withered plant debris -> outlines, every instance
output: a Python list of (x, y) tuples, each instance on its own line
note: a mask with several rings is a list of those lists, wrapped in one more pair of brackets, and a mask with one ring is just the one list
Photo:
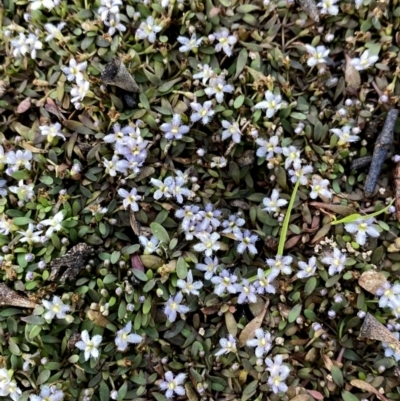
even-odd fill
[(379, 135), (376, 141), (369, 171), (365, 184), (365, 196), (369, 197), (373, 196), (375, 189), (381, 170), (383, 164), (386, 159), (388, 153), (393, 146), (394, 138), (394, 130), (396, 122), (398, 115), (398, 109), (393, 109), (388, 112), (382, 131)]

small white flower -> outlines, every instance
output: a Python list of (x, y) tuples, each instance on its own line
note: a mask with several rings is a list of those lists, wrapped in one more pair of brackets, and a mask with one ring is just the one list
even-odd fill
[(42, 43), (36, 35), (32, 33), (30, 33), (27, 38), (26, 42), (29, 46), (31, 58), (34, 59), (36, 58), (37, 50), (39, 50), (43, 48), (43, 44)]
[(61, 0), (30, 0), (32, 1), (31, 5), (31, 9), (34, 10), (36, 10), (42, 7), (45, 8), (50, 11), (52, 9), (60, 4)]
[(225, 269), (218, 275), (220, 276), (215, 276), (211, 278), (211, 282), (215, 285), (214, 292), (215, 293), (219, 296), (221, 296), (226, 293), (235, 294), (237, 291), (235, 284), (237, 280), (237, 276), (228, 272), (229, 271)]
[(220, 245), (218, 242), (220, 236), (217, 232), (216, 234), (215, 232), (211, 234), (207, 232), (202, 232), (204, 233), (197, 234), (196, 236), (201, 242), (195, 245), (193, 248), (196, 252), (204, 252), (205, 256), (206, 256), (210, 257), (212, 254), (220, 249)]
[(212, 102), (210, 101), (206, 101), (203, 105), (199, 104), (201, 103), (193, 102), (190, 104), (194, 112), (191, 116), (191, 121), (194, 122), (201, 120), (204, 125), (209, 123), (208, 122), (212, 119), (211, 118), (215, 113), (213, 109), (212, 111)]
[(229, 333), (228, 338), (221, 338), (219, 341), (221, 348), (220, 350), (215, 353), (215, 356), (219, 356), (225, 354), (231, 353), (236, 353), (237, 351), (237, 346), (235, 338), (230, 334)]
[(234, 121), (236, 122), (231, 123), (227, 120), (223, 120), (222, 123), (222, 127), (226, 129), (222, 131), (222, 137), (221, 135), (222, 140), (225, 140), (231, 137), (232, 137), (232, 140), (236, 143), (240, 143), (241, 139), (241, 131), (238, 122)]
[(188, 133), (190, 129), (188, 125), (182, 125), (181, 119), (181, 115), (177, 114), (174, 114), (172, 119), (170, 123), (165, 123), (160, 126), (160, 128), (165, 134), (165, 138), (169, 140), (177, 140), (181, 139), (184, 135)]
[(307, 165), (298, 169), (290, 169), (288, 174), (292, 177), (290, 179), (292, 183), (296, 183), (298, 179), (299, 180), (301, 185), (307, 185), (308, 183), (308, 179), (307, 175), (313, 172), (313, 168), (311, 165)]
[(214, 34), (215, 38), (218, 42), (215, 47), (216, 52), (220, 52), (222, 50), (229, 58), (232, 54), (232, 49), (233, 45), (237, 42), (236, 36), (228, 34), (230, 33), (228, 29), (226, 28), (221, 28), (220, 32), (215, 32)]
[(255, 281), (255, 285), (257, 293), (261, 295), (266, 293), (275, 294), (276, 291), (274, 286), (270, 283), (279, 275), (279, 271), (276, 269), (271, 270), (267, 275), (266, 272), (262, 269), (260, 267), (257, 271), (257, 275), (258, 279), (259, 280)]
[(45, 39), (46, 43), (53, 39), (62, 40), (63, 38), (61, 31), (65, 26), (67, 22), (61, 22), (56, 26), (50, 23), (48, 23), (44, 24), (44, 27), (48, 34)]
[(322, 263), (329, 265), (329, 269), (328, 271), (331, 276), (337, 273), (340, 273), (345, 267), (346, 260), (346, 256), (337, 248), (334, 248), (333, 253), (332, 255), (328, 255), (322, 258)]
[(210, 163), (210, 167), (212, 168), (216, 167), (218, 168), (222, 168), (226, 167), (227, 163), (227, 161), (225, 157), (221, 156), (216, 156), (212, 158), (212, 162)]
[(211, 257), (206, 257), (204, 261), (206, 263), (204, 264), (199, 263), (195, 265), (195, 268), (201, 271), (205, 272), (204, 277), (206, 280), (210, 280), (213, 277), (216, 272), (219, 265), (218, 257), (214, 257), (214, 259), (210, 258)]
[(10, 371), (5, 368), (1, 368), (0, 371), (0, 396), (3, 397), (8, 396), (10, 392), (8, 386), (12, 380), (12, 371)]
[(253, 303), (257, 302), (256, 290), (255, 286), (249, 283), (247, 279), (242, 279), (242, 283), (236, 284), (236, 288), (238, 296), (238, 304), (249, 303)]
[(164, 308), (164, 312), (167, 317), (168, 321), (173, 322), (175, 321), (177, 317), (177, 313), (184, 314), (185, 314), (189, 311), (189, 307), (185, 306), (186, 305), (181, 305), (183, 299), (183, 295), (182, 292), (178, 292), (175, 296), (171, 296), (167, 302), (166, 303)]
[(214, 76), (214, 72), (211, 67), (207, 64), (206, 64), (202, 66), (201, 65), (198, 67), (202, 70), (200, 72), (193, 75), (193, 78), (196, 79), (202, 79), (202, 82), (204, 86), (210, 78)]
[(55, 124), (39, 126), (39, 129), (41, 133), (41, 135), (47, 136), (47, 138), (48, 142), (52, 142), (53, 138), (59, 137), (63, 139), (64, 140), (66, 140), (65, 136), (62, 133), (62, 127), (60, 123), (55, 123)]
[(122, 0), (101, 0), (101, 5), (97, 11), (100, 16), (102, 21), (105, 22), (111, 14), (118, 14), (120, 10), (118, 6), (122, 6)]
[(277, 276), (279, 273), (283, 273), (288, 275), (292, 273), (291, 265), (293, 258), (290, 256), (286, 256), (276, 255), (275, 259), (270, 258), (266, 260), (267, 265), (272, 269), (270, 274)]
[(136, 32), (137, 37), (142, 40), (147, 38), (150, 43), (154, 43), (156, 40), (156, 34), (162, 30), (161, 26), (156, 25), (153, 17), (152, 16), (148, 16), (145, 22), (142, 22)]
[(19, 58), (20, 56), (24, 56), (29, 50), (29, 45), (28, 45), (26, 36), (22, 33), (20, 32), (18, 37), (11, 40), (11, 44), (13, 48), (13, 55), (15, 58)]
[(108, 33), (111, 37), (112, 36), (116, 33), (117, 29), (120, 32), (125, 32), (127, 28), (122, 24), (120, 19), (120, 15), (121, 14), (117, 13), (115, 14), (110, 14), (109, 19), (105, 21), (104, 22), (105, 26), (109, 27)]
[(126, 326), (119, 330), (116, 335), (115, 342), (118, 351), (125, 351), (130, 343), (135, 344), (137, 344), (141, 342), (143, 338), (140, 335), (136, 334), (131, 334), (132, 326), (132, 324), (130, 320), (126, 325)]
[(263, 203), (265, 207), (263, 210), (268, 212), (269, 213), (275, 213), (279, 212), (281, 207), (287, 205), (288, 201), (279, 197), (280, 192), (276, 189), (273, 189), (272, 193), (270, 198), (267, 197), (263, 199)]
[(120, 160), (114, 153), (114, 155), (111, 160), (106, 160), (108, 159), (103, 158), (103, 165), (105, 168), (106, 173), (113, 177), (117, 175), (117, 172), (124, 174), (126, 174), (129, 167), (129, 163), (126, 159)]
[(259, 147), (257, 150), (256, 155), (259, 157), (264, 157), (268, 161), (275, 157), (275, 154), (281, 154), (282, 152), (282, 148), (278, 146), (279, 144), (279, 138), (277, 135), (273, 135), (275, 136), (272, 136), (267, 140), (260, 138), (256, 139), (256, 143)]
[(239, 243), (237, 246), (237, 251), (241, 254), (247, 249), (249, 253), (254, 255), (258, 253), (257, 248), (256, 250), (255, 244), (258, 239), (258, 236), (254, 234), (251, 234), (250, 230), (246, 230), (242, 233), (240, 230), (235, 232), (235, 235), (236, 239)]
[(72, 88), (70, 93), (71, 95), (71, 101), (72, 103), (76, 103), (83, 100), (87, 94), (89, 90), (89, 86), (90, 86), (89, 82), (83, 79), (79, 80), (77, 78), (77, 85), (76, 85)]
[(287, 385), (284, 382), (287, 378), (291, 370), (286, 366), (282, 364), (283, 360), (282, 355), (276, 355), (273, 360), (266, 358), (265, 362), (267, 366), (267, 370), (269, 371), (270, 375), (268, 379), (268, 383), (271, 387), (272, 391), (276, 394), (280, 392), (285, 393), (288, 389)]
[(287, 170), (292, 165), (295, 170), (299, 170), (301, 167), (300, 150), (293, 146), (288, 146), (290, 147), (285, 147), (282, 149), (284, 157), (285, 156), (286, 156), (285, 163), (285, 169)]
[(81, 81), (84, 79), (83, 74), (87, 66), (87, 61), (79, 63), (74, 59), (70, 59), (69, 63), (69, 67), (63, 66), (60, 68), (67, 77), (67, 80), (70, 81), (76, 80), (76, 82)]
[(361, 246), (365, 245), (366, 241), (368, 235), (372, 237), (379, 237), (379, 232), (373, 225), (376, 219), (372, 218), (367, 219), (360, 219), (352, 223), (348, 223), (344, 226), (346, 231), (350, 233), (356, 233), (356, 242)]
[(30, 401), (63, 401), (64, 397), (65, 396), (63, 391), (62, 390), (54, 389), (46, 385), (45, 385), (41, 387), (41, 390), (39, 395), (31, 394), (29, 397)]
[(44, 314), (44, 318), (47, 320), (52, 320), (55, 316), (59, 319), (65, 319), (66, 315), (66, 313), (70, 311), (70, 306), (63, 303), (63, 302), (58, 296), (54, 296), (52, 300), (53, 301), (42, 300), (43, 305), (47, 310), (48, 311)]
[(22, 235), (22, 236), (19, 240), (19, 242), (25, 243), (25, 242), (29, 244), (30, 245), (41, 242), (41, 235), (43, 231), (41, 230), (34, 232), (35, 228), (35, 224), (29, 223), (28, 228), (26, 231), (17, 231), (17, 233)]
[(12, 228), (13, 224), (11, 219), (7, 219), (6, 215), (5, 214), (1, 214), (3, 215), (0, 215), (0, 234), (4, 235), (8, 235), (10, 232)]
[(316, 259), (315, 257), (311, 257), (308, 262), (308, 263), (301, 261), (298, 262), (298, 266), (301, 270), (297, 272), (297, 277), (301, 279), (310, 277), (314, 275), (317, 267), (316, 264)]
[(220, 75), (221, 76), (211, 78), (209, 84), (209, 86), (203, 91), (208, 95), (206, 96), (210, 97), (214, 95), (218, 103), (222, 103), (224, 99), (224, 93), (232, 93), (234, 89), (232, 85), (228, 84), (226, 84), (225, 79), (224, 77)]
[(26, 202), (34, 198), (35, 194), (34, 193), (34, 184), (24, 184), (23, 180), (18, 181), (18, 188), (17, 186), (13, 186), (9, 187), (9, 191), (16, 194), (17, 195), (19, 200)]
[(7, 152), (6, 156), (5, 157), (5, 162), (10, 165), (13, 171), (17, 171), (21, 168), (23, 168), (27, 170), (31, 170), (32, 167), (31, 162), (32, 158), (32, 154), (31, 152), (27, 150), (25, 151), (17, 150), (17, 152), (11, 151)]
[(123, 199), (124, 197), (123, 204), (125, 211), (129, 208), (133, 211), (135, 212), (139, 210), (139, 206), (137, 203), (137, 201), (141, 200), (141, 196), (137, 194), (137, 190), (136, 188), (132, 188), (130, 192), (129, 192), (122, 188), (118, 189), (118, 193)]
[(144, 247), (144, 251), (142, 252), (146, 255), (151, 254), (158, 249), (159, 245), (159, 240), (153, 235), (150, 240), (144, 236), (138, 236), (140, 244)]
[(203, 287), (203, 283), (200, 281), (193, 282), (193, 276), (192, 271), (189, 271), (187, 275), (186, 280), (180, 279), (177, 281), (177, 285), (182, 291), (182, 293), (196, 295), (194, 296), (199, 296), (199, 290)]
[(175, 378), (171, 371), (167, 371), (165, 374), (165, 380), (160, 383), (159, 386), (161, 390), (166, 391), (165, 395), (167, 399), (171, 399), (174, 397), (174, 393), (180, 396), (184, 396), (186, 393), (185, 389), (182, 385), (186, 378), (186, 374), (182, 373), (178, 374)]
[(283, 107), (282, 99), (281, 95), (276, 95), (272, 92), (269, 89), (265, 94), (265, 99), (267, 100), (259, 102), (255, 105), (255, 109), (266, 109), (266, 117), (268, 118), (272, 118), (278, 110), (279, 110)]
[(369, 50), (365, 50), (361, 56), (360, 58), (355, 58), (351, 60), (351, 65), (353, 66), (359, 71), (367, 69), (374, 65), (378, 60), (380, 58), (377, 56), (369, 56)]
[(64, 218), (62, 210), (61, 212), (60, 210), (57, 214), (50, 218), (42, 221), (41, 224), (45, 226), (49, 226), (49, 227), (46, 232), (46, 237), (51, 237), (54, 231), (58, 232), (62, 229), (62, 225), (61, 224)]
[(255, 350), (255, 354), (257, 358), (261, 358), (262, 357), (266, 354), (268, 354), (271, 349), (272, 345), (271, 334), (267, 331), (264, 332), (262, 328), (258, 328), (255, 332), (255, 338), (250, 340), (247, 340), (246, 345), (250, 347), (256, 347)]
[(182, 36), (178, 36), (177, 41), (183, 45), (184, 46), (179, 47), (179, 51), (183, 53), (186, 52), (192, 51), (200, 46), (203, 39), (202, 37), (198, 39), (197, 38), (195, 33), (193, 33), (190, 39)]
[(344, 145), (344, 144), (358, 141), (360, 139), (358, 135), (353, 135), (351, 130), (353, 130), (351, 126), (346, 125), (340, 128), (329, 129), (331, 130), (329, 131), (336, 135), (339, 139), (338, 144), (339, 146)]
[(81, 341), (77, 342), (75, 346), (82, 351), (84, 351), (84, 356), (86, 361), (90, 359), (89, 358), (93, 357), (94, 359), (98, 358), (100, 354), (98, 348), (100, 344), (102, 341), (102, 336), (100, 335), (94, 335), (90, 340), (89, 334), (87, 330), (84, 330), (81, 334)]
[(322, 179), (322, 177), (315, 175), (314, 175), (312, 180), (310, 196), (311, 199), (315, 199), (319, 196), (324, 197), (329, 199), (332, 197), (332, 193), (328, 190), (329, 180), (325, 179)]
[(339, 10), (338, 6), (334, 4), (339, 0), (323, 0), (323, 1), (317, 4), (317, 6), (321, 7), (321, 14), (337, 15)]
[(316, 66), (314, 65), (326, 63), (326, 58), (329, 54), (330, 50), (325, 48), (325, 46), (321, 45), (316, 47), (316, 48), (310, 45), (305, 45), (307, 51), (311, 57), (307, 60), (307, 65), (311, 67)]

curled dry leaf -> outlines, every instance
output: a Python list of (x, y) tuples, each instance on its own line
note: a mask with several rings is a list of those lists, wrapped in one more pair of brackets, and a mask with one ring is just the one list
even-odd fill
[(328, 204), (320, 202), (310, 202), (309, 205), (317, 208), (318, 209), (325, 209), (333, 212), (337, 214), (345, 216), (356, 213), (354, 209), (349, 206), (338, 205), (332, 204)]
[(244, 346), (249, 339), (253, 338), (256, 330), (261, 327), (262, 323), (268, 307), (269, 303), (269, 301), (267, 301), (261, 313), (247, 324), (242, 331), (239, 336), (239, 342), (240, 346)]
[(26, 297), (19, 294), (15, 291), (10, 289), (6, 284), (0, 282), (0, 306), (11, 306), (27, 308), (34, 308), (37, 304)]
[(134, 269), (139, 270), (143, 272), (145, 271), (144, 268), (143, 264), (139, 256), (140, 255), (135, 254), (131, 256), (131, 265), (132, 269)]
[(374, 295), (376, 295), (377, 290), (383, 286), (387, 281), (386, 277), (381, 273), (374, 270), (368, 270), (361, 275), (358, 282), (361, 287)]
[(359, 88), (361, 84), (361, 78), (359, 73), (351, 63), (351, 59), (346, 53), (345, 58), (346, 58), (345, 75), (345, 80), (348, 86), (354, 89), (359, 89)]
[(369, 313), (367, 313), (364, 319), (364, 321), (361, 327), (359, 336), (362, 337), (383, 342), (386, 342), (390, 344), (396, 352), (400, 352), (400, 341), (398, 341), (392, 332), (388, 329), (373, 316)]
[(397, 163), (394, 172), (394, 179), (395, 197), (396, 201), (395, 199), (396, 216), (399, 222), (400, 220), (400, 163)]
[(356, 379), (354, 379), (349, 383), (353, 386), (365, 391), (375, 394), (377, 398), (378, 398), (383, 401), (388, 401), (388, 399), (384, 396), (373, 386), (369, 383), (366, 382), (362, 380)]

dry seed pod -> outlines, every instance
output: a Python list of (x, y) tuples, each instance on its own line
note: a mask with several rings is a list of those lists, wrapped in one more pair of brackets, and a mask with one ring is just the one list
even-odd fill
[(396, 216), (399, 222), (400, 220), (400, 163), (397, 163), (394, 172), (394, 178), (395, 196), (395, 200)]
[(115, 57), (111, 62), (107, 64), (104, 70), (101, 74), (101, 79), (103, 83), (116, 86), (124, 90), (129, 92), (140, 93), (140, 89), (133, 78), (119, 58)]
[(362, 325), (360, 331), (360, 337), (364, 337), (370, 339), (388, 343), (391, 345), (396, 352), (400, 352), (400, 341), (397, 340), (393, 333), (370, 314), (368, 312), (365, 317)]
[(371, 197), (374, 193), (376, 184), (379, 177), (382, 166), (385, 160), (388, 153), (393, 145), (394, 139), (394, 129), (395, 125), (398, 115), (399, 111), (397, 109), (393, 109), (388, 112), (385, 122), (384, 126), (376, 141), (370, 168), (365, 184), (365, 197)]
[(0, 282), (0, 306), (11, 306), (27, 308), (35, 308), (36, 303), (30, 300), (26, 297), (20, 295), (15, 291), (8, 288), (6, 284)]

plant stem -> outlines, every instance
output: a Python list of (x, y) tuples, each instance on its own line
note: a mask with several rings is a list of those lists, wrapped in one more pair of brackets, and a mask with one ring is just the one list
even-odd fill
[(280, 236), (277, 255), (279, 256), (283, 256), (284, 247), (286, 240), (289, 225), (291, 213), (295, 200), (298, 188), (300, 183), (300, 179), (298, 178), (294, 187), (287, 210), (285, 216), (282, 227), (281, 235)]

